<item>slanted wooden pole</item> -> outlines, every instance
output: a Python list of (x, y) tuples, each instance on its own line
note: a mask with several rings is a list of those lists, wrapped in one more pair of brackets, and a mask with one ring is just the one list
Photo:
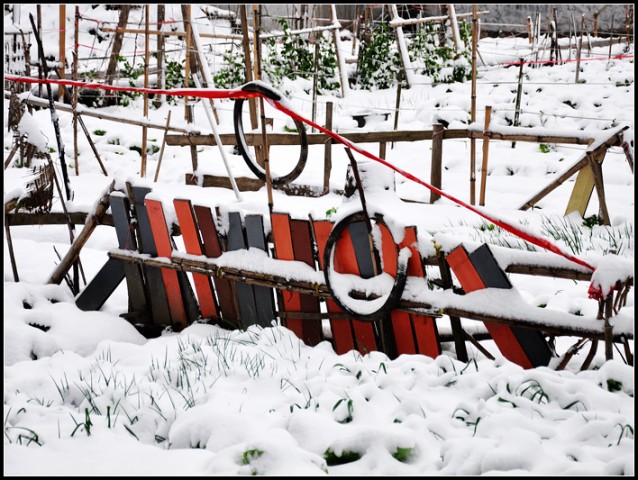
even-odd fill
[(330, 11), (333, 27), (338, 27), (333, 30), (333, 40), (335, 47), (335, 51), (337, 59), (337, 63), (340, 77), (341, 93), (342, 98), (344, 98), (349, 90), (349, 84), (345, 61), (345, 59), (341, 52), (341, 42), (339, 32), (340, 24), (336, 12), (336, 8), (334, 4), (330, 4)]
[[(393, 130), (396, 131), (398, 127), (398, 123), (400, 110), (401, 92), (402, 86), (402, 76), (399, 70), (397, 81), (397, 91), (395, 105), (395, 110)], [(394, 143), (393, 141), (391, 144), (391, 149), (393, 149)]]
[[(404, 37), (402, 25), (399, 25), (394, 27), (397, 42), (406, 82), (406, 87), (409, 89), (412, 85), (416, 83), (414, 78), (411, 61), (410, 60), (406, 42)], [(393, 19), (399, 19), (397, 7), (395, 4), (391, 4), (390, 7)]]
[(81, 250), (95, 229), (101, 222), (109, 207), (109, 195), (114, 190), (115, 182), (113, 180), (100, 199), (93, 214), (88, 216), (86, 223), (83, 229), (73, 242), (70, 249), (51, 275), (47, 283), (52, 284), (60, 284), (71, 266), (77, 262)]
[[(123, 41), (124, 35), (124, 30), (128, 22), (129, 15), (132, 5), (128, 4), (122, 4), (120, 7), (120, 14), (116, 31), (113, 41), (113, 45), (105, 77), (105, 84), (112, 84), (117, 72), (117, 67), (118, 59)], [(115, 101), (110, 101), (109, 104), (115, 104)], [(115, 93), (112, 95), (117, 99), (117, 94)]]
[(485, 113), (485, 119), (483, 137), (483, 154), (481, 171), (480, 202), (479, 201), (480, 206), (485, 206), (486, 185), (486, 181), (488, 166), (489, 140), (489, 125), (491, 120), (491, 116), (492, 106), (486, 106)]
[(154, 182), (157, 182), (162, 162), (165, 147), (166, 143), (166, 135), (170, 126), (171, 113), (170, 109), (167, 116), (166, 125), (164, 132), (164, 136), (159, 156), (158, 163), (154, 178)]
[[(444, 129), (443, 125), (436, 123), (433, 126), (432, 150), (431, 163), (431, 184), (436, 188), (441, 189), (442, 181), (442, 153)], [(440, 198), (441, 195), (431, 190), (430, 195), (430, 203), (432, 204)]]

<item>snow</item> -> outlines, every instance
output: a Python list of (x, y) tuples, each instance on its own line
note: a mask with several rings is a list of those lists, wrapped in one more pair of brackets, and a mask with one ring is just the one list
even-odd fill
[[(526, 370), (504, 358), (491, 340), (480, 342), (496, 358), (490, 361), (468, 341), (469, 363), (458, 361), (452, 342), (443, 343), (441, 356), (402, 355), (393, 360), (381, 352), (336, 354), (329, 340), (310, 348), (279, 324), (232, 331), (197, 322), (178, 333), (167, 330), (158, 338), (146, 339), (122, 316), (128, 309), (126, 285), (120, 285), (99, 312), (80, 311), (67, 284), (47, 285), (51, 273), (70, 247), (66, 225), (11, 226), (10, 233), (20, 282), (14, 279), (6, 232), (4, 244), (4, 474), (27, 476), (231, 476), (498, 475), (503, 476), (634, 475), (634, 368), (625, 364), (621, 345), (607, 361), (601, 343), (588, 370), (580, 371), (591, 344), (580, 347), (564, 370), (556, 370), (558, 357), (547, 366)], [(527, 39), (485, 38), (479, 44), (476, 123), (470, 125), (471, 82), (433, 85), (425, 77), (401, 92), (400, 130), (429, 130), (433, 122), (445, 120), (449, 127), (482, 130), (485, 105), (493, 106), (490, 128), (493, 132), (570, 136), (594, 142), (589, 145), (549, 144), (545, 152), (535, 143), (490, 140), (486, 205), (475, 210), (543, 238), (595, 268), (590, 282), (538, 276), (507, 274), (515, 290), (490, 289), (461, 295), (429, 285), (428, 280), (441, 277), (437, 267), (426, 266), (426, 278), (408, 277), (402, 299), (432, 305), (440, 333), (451, 333), (446, 308), (467, 309), (544, 325), (603, 332), (596, 301), (588, 296), (590, 284), (605, 293), (634, 274), (634, 177), (621, 147), (610, 147), (602, 165), (611, 226), (583, 223), (598, 212), (598, 197), (593, 194), (584, 215), (565, 213), (576, 175), (524, 212), (517, 208), (611, 134), (620, 130), (634, 151), (634, 48), (602, 47), (583, 52), (579, 83), (575, 83), (575, 62), (551, 66), (525, 65), (519, 128), (512, 125), (519, 68), (501, 64), (524, 57), (533, 61)], [(184, 175), (193, 172), (189, 148), (166, 146), (158, 181), (153, 183), (160, 152), (147, 155), (147, 178), (140, 178), (141, 156), (129, 147), (140, 145), (141, 127), (82, 116), (110, 175), (104, 175), (84, 135), (78, 137), (79, 166), (74, 164), (72, 114), (57, 112), (74, 198), (65, 205), (71, 211), (95, 212), (97, 202), (114, 180), (116, 190), (125, 191), (127, 183), (152, 188), (149, 198), (162, 202), (168, 224), (177, 223), (172, 201), (177, 197), (219, 210), (218, 231), (227, 232), (227, 212), (263, 215), (266, 234), (270, 231), (266, 188), (236, 197), (232, 190), (185, 185)], [(515, 264), (590, 271), (567, 258), (527, 243), (444, 197), (431, 204), (426, 188), (355, 152), (360, 169), (369, 171), (365, 193), (369, 213), (381, 213), (396, 242), (403, 238), (405, 226), (417, 226), (417, 246), (423, 258), (464, 245), (469, 253), (486, 242), (503, 270)], [(369, 92), (348, 88), (345, 97), (318, 96), (316, 122), (322, 126), (327, 102), (334, 102), (333, 128), (338, 133), (393, 130), (396, 88)], [(228, 252), (213, 260), (185, 253), (182, 237), (176, 236), (176, 257), (324, 285), (324, 274), (299, 261), (277, 261), (258, 248)], [(333, 192), (317, 198), (295, 197), (273, 190), (274, 210), (299, 219), (341, 219), (360, 208), (358, 193), (347, 199)], [(444, 140), (442, 190), (469, 205), (469, 139)], [(388, 143), (386, 162), (429, 183), (431, 141)], [(100, 224), (82, 249), (80, 260), (89, 282), (114, 251), (142, 258), (149, 257), (118, 249), (114, 228)], [(19, 128), (40, 151), (58, 150), (50, 112), (46, 108), (25, 114)], [(184, 100), (150, 109), (148, 119), (163, 128), (170, 110), (174, 127), (210, 132), (203, 100), (193, 100), (195, 121), (191, 126), (183, 120)], [(307, 81), (288, 80), (279, 89), (284, 107), (310, 119), (312, 103)], [(385, 273), (364, 282), (348, 274), (333, 275), (341, 290), (376, 291), (382, 304), (394, 280)], [(310, 145), (307, 166), (295, 183), (323, 189), (323, 145)], [(86, 47), (107, 48), (88, 32), (95, 22), (81, 21), (80, 71), (97, 67), (101, 53)], [(198, 147), (198, 174), (228, 175), (219, 147)], [(21, 196), (32, 170), (12, 166), (4, 170), (4, 201)], [(633, 336), (635, 320), (633, 287), (625, 305), (610, 321), (615, 333)], [(333, 144), (331, 191), (344, 188), (349, 160), (342, 145)], [(272, 171), (288, 172), (300, 154), (296, 147), (270, 146)], [(136, 98), (129, 107), (107, 107), (103, 112), (125, 119), (143, 119), (143, 99)], [(232, 133), (232, 102), (216, 98), (219, 133)], [(79, 5), (82, 16), (116, 24), (118, 13), (101, 6)], [(390, 112), (389, 118), (358, 129), (351, 115), (358, 111)], [(236, 177), (253, 175), (231, 146), (224, 146), (229, 168)], [(225, 48), (203, 36), (205, 50), (213, 73)], [(267, 106), (275, 134), (294, 124), (285, 113)], [(122, 52), (139, 62), (144, 40), (126, 36)], [(57, 58), (58, 30), (43, 30), (45, 52)], [(228, 33), (218, 20), (197, 19), (200, 33)], [(578, 343), (579, 337), (556, 337), (559, 356)], [(36, 5), (21, 5), (20, 29), (30, 30), (29, 15)], [(486, 332), (483, 322), (462, 319), (464, 329), (473, 334)], [(74, 8), (67, 8), (67, 45), (73, 45)], [(164, 130), (148, 128), (148, 141), (160, 147)], [(180, 5), (166, 5), (166, 19), (181, 21)], [(44, 18), (58, 18), (58, 5), (41, 5)], [(4, 131), (4, 159), (11, 153), (13, 132)], [(342, 64), (351, 53), (351, 40), (341, 40)], [(132, 9), (130, 23), (143, 21), (143, 9)], [(360, 148), (377, 155), (378, 144), (359, 144)], [(5, 15), (5, 31), (15, 31), (10, 13)], [(374, 310), (376, 303), (367, 301), (352, 308)], [(481, 140), (476, 142), (477, 165), (481, 164)], [(56, 192), (52, 210), (63, 211)]]

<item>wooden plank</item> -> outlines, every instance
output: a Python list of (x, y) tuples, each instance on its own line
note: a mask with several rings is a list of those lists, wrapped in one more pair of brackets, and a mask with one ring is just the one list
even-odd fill
[[(243, 282), (237, 282), (235, 286), (238, 302), (238, 310), (243, 327), (247, 327), (258, 323), (257, 307), (254, 293), (253, 286)], [(241, 220), (241, 216), (239, 212), (229, 212), (228, 216), (229, 224), (227, 239), (228, 250), (231, 251), (246, 249), (247, 245)]]
[(578, 174), (564, 214), (566, 216), (575, 211), (578, 211), (583, 218), (584, 216), (594, 188), (595, 182), (593, 170), (589, 164), (586, 164), (579, 172)]
[[(134, 314), (138, 322), (146, 325), (150, 323), (146, 289), (141, 266), (128, 264), (124, 268), (128, 294), (128, 312)], [(115, 225), (119, 248), (137, 251), (137, 243), (134, 230), (131, 228), (130, 207), (130, 203), (127, 197), (112, 194), (109, 201)]]
[[(413, 337), (416, 341), (416, 352), (435, 358), (441, 354), (441, 349), (439, 333), (434, 319), (430, 316), (414, 314), (410, 314), (411, 325), (413, 333)], [(417, 230), (415, 226), (408, 226), (405, 229), (404, 239), (399, 243), (399, 248), (407, 247), (411, 249), (412, 254), (408, 262), (408, 276), (425, 277), (425, 270), (418, 247)], [(399, 345), (400, 337), (395, 327), (395, 335), (397, 339), (397, 343), (398, 353), (408, 353), (413, 348), (408, 344), (408, 350), (402, 351)], [(395, 311), (392, 316), (394, 321), (394, 314), (399, 312)]]
[[(171, 319), (173, 323), (173, 327), (178, 331), (188, 326), (188, 320), (184, 303), (182, 296), (182, 292), (178, 277), (177, 272), (169, 269), (163, 268), (161, 271), (166, 291)], [(168, 229), (162, 207), (161, 202), (146, 198), (145, 203), (147, 212), (157, 251), (157, 255), (161, 257), (171, 258), (173, 248), (170, 242)]]
[[(274, 293), (271, 287), (260, 286), (253, 286), (257, 311), (258, 323), (265, 327), (271, 326), (272, 322), (275, 318)], [(262, 215), (254, 214), (250, 214), (245, 216), (245, 223), (247, 243), (248, 248), (257, 248), (267, 253), (263, 221)]]
[[(525, 368), (530, 368), (535, 367), (519, 342), (511, 327), (499, 324), (485, 323), (487, 329), (502, 354), (509, 360)], [(486, 288), (486, 285), (477, 270), (464, 247), (461, 245), (446, 256), (447, 261), (454, 272), (466, 293), (468, 293)]]
[[(180, 199), (174, 199), (174, 205), (178, 221), (179, 222), (185, 248), (187, 253), (200, 256), (204, 254), (198, 228), (193, 213), (193, 209), (190, 200)], [(203, 318), (210, 319), (216, 324), (219, 317), (219, 312), (211, 282), (210, 277), (202, 274), (193, 273), (193, 280), (197, 294), (200, 309)]]
[[(222, 251), (217, 230), (211, 209), (207, 207), (195, 205), (194, 208), (200, 230), (202, 237), (204, 255), (210, 258), (218, 258), (222, 253)], [(215, 276), (213, 279), (224, 326), (227, 325), (232, 328), (239, 328), (240, 323), (237, 311), (234, 283), (227, 280), (219, 276)]]
[(76, 306), (83, 311), (97, 311), (101, 309), (104, 304), (123, 280), (125, 277), (125, 262), (110, 257), (105, 264), (98, 272), (89, 284), (83, 290), (75, 300)]
[[(350, 319), (342, 319), (330, 318), (330, 324), (332, 333), (335, 352), (339, 355), (343, 354), (355, 349), (354, 335), (352, 329), (352, 323)], [(313, 233), (317, 249), (319, 266), (322, 271), (324, 268), (323, 260), (326, 244), (334, 223), (328, 220), (312, 220)], [(331, 298), (326, 298), (326, 306), (329, 313), (344, 313)], [(334, 266), (335, 270), (339, 269), (339, 264), (336, 252)]]
[[(301, 261), (315, 269), (314, 247), (309, 220), (292, 219), (290, 224), (291, 230), (291, 235), (295, 260)], [(303, 338), (305, 343), (312, 346), (316, 345), (324, 340), (323, 334), (322, 323), (320, 320), (305, 320), (303, 324)], [(301, 312), (320, 313), (320, 304), (319, 300), (316, 296), (305, 294), (300, 294)]]
[[(171, 319), (168, 305), (168, 301), (160, 269), (152, 267), (146, 267), (143, 271), (146, 279), (148, 291), (153, 293), (149, 297), (152, 317), (154, 324), (160, 327), (171, 326)], [(147, 187), (131, 187), (131, 194), (137, 221), (136, 225), (137, 229), (138, 250), (142, 253), (148, 254), (152, 256), (157, 256), (157, 251), (146, 208), (144, 202), (146, 195), (152, 190)]]
[[(487, 244), (484, 244), (469, 255), (473, 265), (487, 288), (500, 288), (511, 289), (512, 286), (503, 270), (500, 268)], [(552, 354), (550, 349), (541, 331), (521, 328), (514, 326), (511, 329), (515, 336), (518, 342), (533, 366), (547, 366), (551, 360)]]

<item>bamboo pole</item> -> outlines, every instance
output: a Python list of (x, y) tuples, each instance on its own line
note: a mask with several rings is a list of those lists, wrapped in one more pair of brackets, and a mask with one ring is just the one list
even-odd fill
[(333, 32), (333, 40), (335, 47), (335, 52), (337, 59), (337, 63), (340, 76), (341, 92), (342, 99), (345, 97), (349, 90), (349, 82), (345, 63), (345, 59), (341, 52), (341, 44), (340, 37), (338, 32), (341, 27), (336, 12), (336, 8), (334, 4), (330, 4), (330, 9)]
[[(246, 83), (253, 82), (253, 71), (250, 50), (250, 42), (248, 28), (248, 18), (246, 5), (241, 4), (240, 8), (242, 35), (242, 41), (245, 65), (245, 77)], [(256, 129), (258, 125), (256, 106), (256, 98), (252, 98), (248, 100), (249, 106), (249, 111), (252, 130)]]
[(532, 21), (531, 16), (528, 16), (527, 19), (527, 27), (528, 37), (528, 41), (530, 45), (533, 43), (532, 34)]
[(454, 4), (448, 4), (448, 12), (450, 21), (453, 40), (455, 52), (458, 52), (460, 45), (460, 36), (458, 27), (458, 23), (456, 14)]
[(483, 138), (483, 154), (481, 172), (480, 198), (479, 205), (484, 206), (485, 205), (486, 185), (486, 181), (488, 165), (489, 142), (489, 138), (488, 134), (491, 118), (492, 106), (486, 106), (485, 113), (485, 118)]
[(579, 78), (580, 66), (582, 46), (584, 30), (585, 15), (583, 14), (581, 17), (581, 31), (577, 49), (577, 59), (575, 77), (575, 84), (579, 83)]
[[(40, 32), (42, 31), (42, 21), (41, 4), (36, 4), (37, 24), (37, 31)], [(44, 73), (40, 64), (38, 61), (38, 79), (42, 81)], [(43, 98), (42, 91), (42, 83), (38, 83), (38, 96)]]
[[(433, 126), (432, 153), (431, 154), (431, 184), (436, 188), (441, 189), (442, 181), (442, 158), (443, 140), (444, 126), (436, 122)], [(432, 204), (438, 200), (441, 196), (437, 192), (431, 191), (430, 194), (430, 204)]]
[[(165, 19), (165, 4), (157, 4), (157, 15), (158, 31), (156, 40), (157, 50), (157, 89), (165, 89), (166, 81), (165, 83), (166, 78), (164, 68), (165, 45), (164, 36), (162, 31), (164, 28), (163, 23)], [(156, 95), (154, 102), (155, 109), (163, 105), (165, 97), (164, 95)]]
[[(478, 26), (477, 5), (473, 3), (472, 10), (472, 65), (471, 103), (471, 124), (475, 123), (476, 117), (476, 61)], [(470, 204), (475, 205), (475, 188), (476, 150), (476, 143), (474, 138), (470, 138)]]
[[(517, 90), (515, 105), (515, 110), (513, 126), (516, 127), (519, 125), (520, 111), (521, 101), (522, 95), (523, 79), (523, 75), (524, 59), (522, 56), (519, 60), (520, 64), (519, 70), (519, 74)], [(516, 141), (513, 141), (511, 147), (511, 148), (515, 148), (516, 144)]]
[[(317, 80), (318, 72), (319, 44), (317, 41), (314, 46), (313, 84), (312, 103), (312, 108), (311, 119), (313, 123), (316, 123), (317, 99), (318, 79)], [(313, 132), (316, 130), (312, 127), (311, 131)]]
[[(150, 23), (149, 20), (150, 9), (149, 4), (145, 4), (145, 48), (144, 71), (144, 88), (148, 90), (149, 84), (149, 58), (150, 54), (149, 35), (149, 27)], [(142, 129), (142, 136), (141, 167), (140, 174), (143, 179), (146, 175), (147, 151), (148, 129), (145, 125)], [(144, 117), (148, 119), (149, 105), (148, 93), (144, 92), (144, 102), (143, 107)]]
[[(191, 23), (191, 34), (193, 38), (197, 52), (197, 56), (199, 60), (199, 69), (204, 78), (207, 88), (213, 88), (214, 84), (213, 77), (206, 59), (198, 27), (196, 23)], [(208, 99), (208, 103), (215, 118), (216, 123), (219, 124), (219, 118), (214, 104), (212, 99)]]
[(172, 112), (169, 110), (168, 112), (162, 145), (160, 151), (157, 168), (155, 174), (154, 178), (154, 182), (157, 182), (162, 162), (165, 147), (166, 143), (166, 135), (168, 132), (170, 124), (171, 114)]
[(10, 222), (8, 217), (8, 213), (5, 209), (5, 230), (7, 243), (12, 269), (14, 280), (16, 283), (20, 281), (18, 276), (17, 265), (14, 252), (11, 235), (10, 228)]
[[(183, 5), (182, 8), (184, 26), (186, 34), (185, 36), (186, 46), (185, 65), (184, 69), (185, 75), (185, 83), (184, 87), (188, 89), (190, 82), (190, 75), (191, 77), (190, 66), (191, 34), (191, 25), (190, 21), (191, 13), (191, 5)], [(192, 122), (189, 105), (189, 97), (185, 96), (184, 101), (185, 110), (184, 117), (188, 124)], [(196, 170), (195, 164), (192, 169)]]
[[(438, 16), (434, 16), (411, 19), (402, 19), (400, 18), (391, 20), (388, 24), (391, 27), (413, 25), (425, 23), (436, 22), (444, 22), (450, 19), (450, 15), (442, 15)], [(456, 14), (456, 18), (464, 18), (473, 16), (473, 13), (464, 13), (460, 14)], [(490, 13), (488, 11), (481, 11), (476, 13), (479, 16)], [(447, 8), (448, 4), (444, 4), (445, 8)]]
[(128, 4), (124, 4), (120, 6), (120, 14), (117, 27), (117, 30), (113, 40), (113, 45), (105, 77), (105, 84), (112, 84), (116, 74), (118, 59), (123, 41), (124, 33), (121, 29), (125, 28), (128, 21), (129, 14), (132, 6)]
[[(400, 105), (402, 85), (402, 79), (401, 72), (399, 72), (397, 80), (397, 91), (395, 105), (395, 112), (393, 130), (396, 131), (398, 127), (398, 123), (400, 110)], [(393, 141), (391, 144), (391, 150), (395, 146)]]
[[(66, 4), (60, 4), (59, 7), (59, 60), (61, 73), (63, 78), (65, 77), (65, 66), (66, 60), (65, 56), (66, 46)], [(58, 100), (63, 102), (63, 87), (61, 84), (58, 88)]]
[[(325, 142), (324, 151), (324, 164), (323, 187), (323, 194), (329, 193), (330, 189), (330, 177), (332, 166), (332, 138), (329, 137)], [(326, 115), (325, 126), (327, 130), (332, 130), (333, 108), (333, 102), (326, 102)]]
[[(73, 92), (73, 99), (72, 103), (73, 107), (73, 128), (74, 150), (74, 160), (76, 175), (79, 176), (79, 163), (78, 140), (78, 114), (77, 110), (79, 89), (74, 87)], [(79, 6), (76, 6), (75, 10), (74, 33), (74, 49), (73, 53), (74, 57), (73, 66), (73, 80), (78, 81), (78, 62), (79, 54), (78, 56), (79, 36), (79, 18), (80, 20)], [(64, 85), (59, 86), (64, 90)]]
[[(399, 25), (394, 27), (395, 29), (396, 40), (400, 55), (406, 82), (406, 87), (409, 88), (416, 83), (413, 74), (412, 65), (410, 60), (406, 42), (403, 32), (402, 26)], [(395, 4), (391, 4), (390, 8), (393, 18), (399, 18), (398, 11)]]

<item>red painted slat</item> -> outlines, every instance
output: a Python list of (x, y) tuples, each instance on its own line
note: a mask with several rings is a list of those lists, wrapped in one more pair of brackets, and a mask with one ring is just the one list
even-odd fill
[[(490, 322), (484, 322), (485, 325), (492, 338), (504, 357), (513, 362), (525, 368), (532, 368), (533, 366), (510, 327)], [(448, 263), (461, 284), (466, 293), (486, 288), (484, 284), (471, 262), (465, 248), (460, 245), (446, 256)]]
[[(172, 254), (172, 247), (168, 230), (161, 202), (146, 198), (145, 203), (153, 236), (156, 246), (158, 256), (170, 258)], [(188, 323), (185, 309), (177, 274), (175, 270), (161, 268), (162, 276), (165, 286), (172, 321), (175, 326), (180, 329), (185, 328)]]
[[(190, 200), (178, 199), (174, 199), (174, 205), (185, 247), (187, 253), (200, 256), (203, 255), (202, 246), (198, 231), (198, 227), (194, 219), (192, 206)], [(219, 319), (219, 315), (214, 294), (209, 276), (197, 273), (193, 273), (192, 275), (199, 302), (200, 308), (203, 318)]]

